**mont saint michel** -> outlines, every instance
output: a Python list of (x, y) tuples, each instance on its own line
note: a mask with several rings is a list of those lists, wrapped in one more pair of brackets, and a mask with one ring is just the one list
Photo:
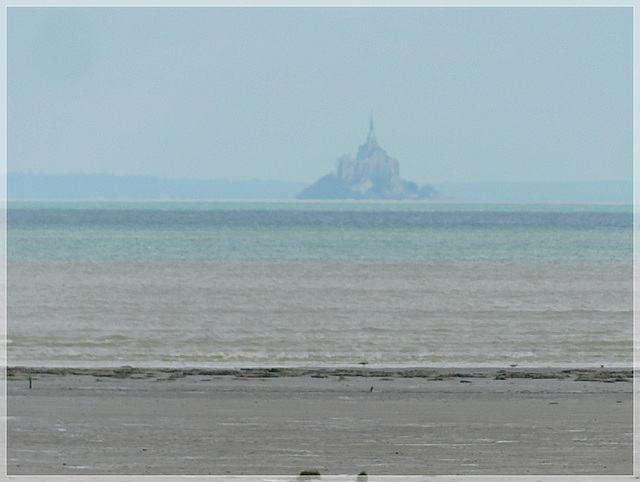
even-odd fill
[(441, 196), (432, 186), (426, 185), (421, 188), (416, 184), (403, 179), (399, 175), (399, 163), (397, 159), (391, 157), (378, 145), (373, 126), (373, 120), (371, 119), (369, 132), (365, 143), (359, 146), (357, 157), (354, 159), (348, 154), (340, 158), (337, 162), (336, 172), (330, 173), (302, 191), (296, 198), (301, 199), (343, 199), (366, 200), (409, 200), (436, 199)]

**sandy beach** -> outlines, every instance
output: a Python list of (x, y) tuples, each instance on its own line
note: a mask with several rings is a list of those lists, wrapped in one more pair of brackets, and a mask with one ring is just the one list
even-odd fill
[(480, 369), (377, 369), (368, 367), (341, 369), (272, 369), (212, 370), (146, 369), (123, 367), (118, 369), (8, 368), (7, 373), (8, 475), (253, 475), (288, 476), (281, 480), (295, 480), (302, 470), (318, 469), (324, 480), (355, 480), (358, 473), (366, 471), (372, 481), (378, 476), (401, 475), (429, 476), (444, 475), (497, 475), (631, 475), (633, 471), (633, 423), (632, 370)]

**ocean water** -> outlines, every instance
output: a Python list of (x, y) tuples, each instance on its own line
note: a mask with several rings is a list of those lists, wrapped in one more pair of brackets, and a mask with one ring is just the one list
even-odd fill
[(632, 366), (632, 206), (619, 204), (520, 204), (300, 202), (67, 202), (9, 203), (7, 215), (8, 357), (9, 365), (189, 367), (254, 366), (350, 366), (365, 362), (373, 366), (480, 367), (518, 365), (524, 367)]

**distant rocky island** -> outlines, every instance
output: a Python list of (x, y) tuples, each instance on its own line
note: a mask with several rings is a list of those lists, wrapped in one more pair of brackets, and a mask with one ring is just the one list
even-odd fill
[(430, 185), (425, 185), (420, 188), (417, 184), (402, 179), (399, 175), (399, 163), (397, 159), (389, 157), (387, 153), (378, 145), (373, 126), (373, 119), (371, 119), (369, 132), (365, 143), (359, 146), (357, 157), (353, 159), (350, 155), (345, 155), (337, 161), (337, 169), (303, 190), (296, 198), (301, 199), (343, 199), (366, 200), (416, 200), (441, 198), (440, 194)]

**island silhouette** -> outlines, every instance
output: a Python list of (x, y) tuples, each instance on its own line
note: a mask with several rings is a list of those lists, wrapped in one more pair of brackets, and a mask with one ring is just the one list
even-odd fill
[(378, 145), (373, 125), (373, 118), (371, 118), (369, 132), (365, 143), (359, 146), (358, 153), (354, 160), (349, 153), (338, 159), (335, 172), (330, 173), (306, 188), (296, 197), (300, 199), (343, 199), (366, 200), (407, 200), (438, 199), (442, 197), (430, 184), (420, 187), (415, 183), (402, 179), (399, 174), (399, 163), (397, 159), (391, 157)]

